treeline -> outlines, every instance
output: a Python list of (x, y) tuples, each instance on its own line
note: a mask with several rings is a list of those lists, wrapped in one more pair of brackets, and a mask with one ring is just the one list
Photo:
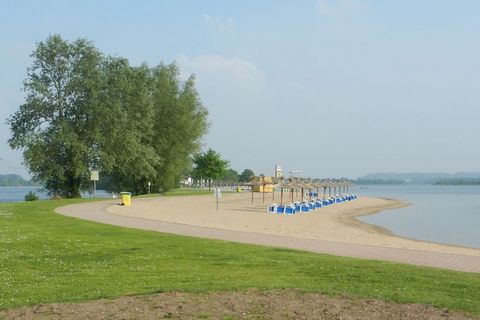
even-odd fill
[(31, 186), (32, 182), (29, 181), (24, 179), (20, 176), (16, 174), (7, 174), (5, 175), (0, 175), (0, 186)]
[(84, 38), (71, 42), (63, 40), (59, 35), (53, 35), (38, 44), (32, 55), (33, 61), (24, 84), (26, 99), (17, 112), (8, 119), (12, 134), (9, 143), (12, 148), (22, 149), (25, 162), (33, 176), (33, 180), (42, 183), (50, 194), (56, 194), (66, 197), (80, 197), (80, 190), (90, 188), (90, 170), (101, 170), (101, 177), (107, 177), (108, 188), (115, 190), (130, 190), (136, 193), (144, 193), (150, 181), (152, 190), (167, 190), (176, 186), (181, 178), (190, 172), (192, 165), (192, 156), (200, 149), (200, 140), (208, 130), (207, 111), (202, 104), (195, 87), (195, 79), (193, 75), (184, 81), (180, 80), (178, 67), (174, 64), (160, 64), (152, 68), (144, 64), (138, 67), (131, 66), (126, 58), (106, 56)]
[(463, 178), (459, 178), (457, 179), (446, 179), (440, 180), (434, 183), (436, 185), (480, 185), (480, 179), (473, 179)]
[(246, 169), (239, 173), (235, 170), (230, 168), (228, 168), (224, 173), (220, 180), (224, 182), (234, 182), (232, 183), (239, 182), (250, 182), (255, 176), (254, 172), (250, 169)]
[(358, 185), (401, 185), (406, 184), (406, 181), (391, 179), (386, 180), (380, 179), (357, 179), (352, 182)]

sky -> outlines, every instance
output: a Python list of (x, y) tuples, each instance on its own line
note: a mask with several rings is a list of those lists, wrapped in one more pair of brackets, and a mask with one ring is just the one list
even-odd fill
[(209, 110), (210, 130), (203, 140), (203, 148), (217, 150), (237, 172), (249, 167), (256, 173), (273, 174), (274, 165), (281, 164), (285, 171), (298, 170), (308, 177), (358, 177), (373, 172), (441, 172), (480, 171), (480, 149), (478, 145), (480, 128), (480, 0), (327, 0), (139, 1), (44, 1), (0, 0), (0, 159), (0, 173), (18, 173), (29, 178), (28, 170), (22, 165), (22, 150), (11, 150), (7, 143), (10, 133), (5, 121), (24, 101), (23, 84), (35, 45), (55, 33), (66, 39), (88, 38), (104, 54), (128, 58), (132, 65), (177, 62), (184, 78), (193, 73), (197, 78), (197, 87), (203, 103)]

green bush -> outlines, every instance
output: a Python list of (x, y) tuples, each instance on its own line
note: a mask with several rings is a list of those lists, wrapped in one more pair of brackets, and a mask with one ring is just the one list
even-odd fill
[(39, 199), (37, 195), (34, 192), (30, 191), (29, 193), (25, 195), (24, 199), (26, 200), (24, 201), (35, 201)]

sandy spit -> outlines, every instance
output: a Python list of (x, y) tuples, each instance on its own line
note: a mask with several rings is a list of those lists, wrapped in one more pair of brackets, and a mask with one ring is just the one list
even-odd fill
[(310, 213), (301, 213), (289, 216), (285, 215), (270, 214), (266, 212), (267, 205), (272, 202), (272, 194), (266, 194), (263, 202), (263, 194), (255, 194), (253, 204), (251, 193), (232, 193), (223, 195), (219, 203), (219, 211), (216, 210), (216, 204), (214, 196), (192, 196), (133, 199), (132, 206), (128, 207), (113, 205), (107, 207), (106, 211), (111, 214), (209, 228), (301, 238), (306, 239), (314, 239), (397, 248), (476, 256), (480, 256), (480, 250), (472, 248), (434, 243), (405, 238), (394, 235), (386, 229), (361, 222), (355, 218), (359, 216), (371, 214), (387, 210), (405, 207), (408, 203), (393, 199), (362, 197), (354, 201), (318, 209)]

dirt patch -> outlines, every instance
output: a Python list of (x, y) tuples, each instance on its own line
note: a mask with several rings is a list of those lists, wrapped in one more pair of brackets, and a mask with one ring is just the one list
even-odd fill
[(473, 319), (464, 314), (417, 304), (403, 304), (389, 303), (378, 300), (363, 300), (339, 297), (334, 298), (314, 293), (305, 293), (295, 290), (280, 290), (270, 291), (249, 290), (238, 292), (219, 292), (204, 294), (180, 293), (171, 292), (145, 296), (127, 296), (112, 300), (100, 300), (82, 303), (42, 304), (31, 307), (0, 311), (0, 318), (13, 319), (164, 319), (276, 319), (386, 319), (390, 320), (399, 319)]

